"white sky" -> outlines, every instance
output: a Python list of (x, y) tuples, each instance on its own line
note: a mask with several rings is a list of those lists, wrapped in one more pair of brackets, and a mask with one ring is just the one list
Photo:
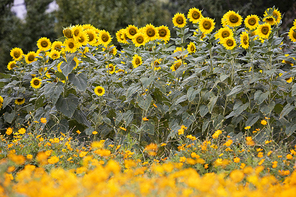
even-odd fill
[[(26, 13), (26, 9), (24, 4), (24, 0), (14, 0), (14, 4), (12, 8), (11, 9), (12, 11), (16, 13), (17, 17), (21, 18), (22, 20), (25, 17)], [(54, 0), (50, 5), (49, 3), (49, 7), (46, 12), (50, 12), (54, 10), (58, 9), (58, 6)]]

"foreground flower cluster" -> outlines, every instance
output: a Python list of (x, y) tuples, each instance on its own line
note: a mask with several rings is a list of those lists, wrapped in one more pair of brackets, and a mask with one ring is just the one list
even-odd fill
[(148, 144), (144, 150), (129, 148), (128, 144), (117, 145), (108, 140), (88, 141), (82, 144), (72, 138), (73, 134), (67, 135), (63, 134), (53, 137), (31, 133), (21, 134), (12, 141), (1, 135), (0, 184), (0, 196), (12, 196), (16, 195), (33, 196), (139, 196), (230, 196), (259, 196), (263, 195), (274, 196), (294, 196), (296, 189), (296, 172), (294, 168), (296, 149), (289, 150), (282, 146), (278, 147), (274, 142), (268, 141), (261, 145), (253, 141), (251, 137), (247, 137), (238, 143), (230, 136), (225, 136), (222, 131), (218, 130), (207, 140), (201, 141), (190, 135), (180, 135), (181, 143), (177, 151), (171, 151), (167, 154), (167, 144)]
[(151, 23), (141, 28), (131, 25), (118, 31), (116, 38), (121, 47), (111, 45), (112, 37), (107, 31), (98, 29), (89, 24), (70, 26), (63, 30), (64, 37), (53, 42), (44, 37), (37, 41), (38, 51), (25, 54), (19, 47), (11, 50), (12, 60), (7, 67), (11, 74), (2, 74), (0, 97), (1, 116), (0, 173), (0, 195), (5, 196), (150, 196), (292, 196), (296, 193), (295, 148), (296, 108), (295, 62), (296, 21), (287, 34), (287, 39), (279, 35), (282, 14), (275, 8), (268, 8), (261, 18), (252, 14), (243, 19), (237, 12), (229, 11), (222, 18), (222, 27), (215, 31), (215, 20), (204, 16), (200, 10), (192, 7), (187, 14), (177, 13), (172, 20), (177, 37), (172, 39), (170, 31), (166, 26), (155, 27)]

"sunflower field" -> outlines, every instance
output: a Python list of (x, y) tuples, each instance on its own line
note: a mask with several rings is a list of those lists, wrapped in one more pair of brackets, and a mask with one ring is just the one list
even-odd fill
[[(37, 38), (38, 50), (24, 54), (21, 48), (13, 48), (10, 53), (12, 60), (7, 64), (8, 74), (1, 73), (0, 105), (1, 109), (0, 126), (1, 135), (0, 150), (0, 196), (206, 196), (294, 196), (296, 192), (296, 100), (295, 65), (296, 20), (288, 31), (281, 29), (282, 15), (275, 7), (266, 10), (262, 17), (250, 15), (243, 19), (239, 13), (230, 10), (223, 15), (221, 29), (215, 29), (215, 19), (203, 16), (202, 10), (192, 8), (186, 14), (176, 13), (172, 20), (177, 37), (172, 38), (170, 29), (166, 26), (155, 27), (152, 23), (140, 28), (132, 25), (118, 31), (113, 39), (108, 31), (95, 28), (90, 24), (70, 26), (63, 29), (63, 36), (52, 43), (47, 37)], [(111, 45), (115, 38), (120, 46)]]

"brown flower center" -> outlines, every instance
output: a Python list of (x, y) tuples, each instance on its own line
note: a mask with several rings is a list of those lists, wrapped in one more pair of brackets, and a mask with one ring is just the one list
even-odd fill
[(48, 46), (48, 42), (46, 41), (42, 41), (41, 44), (41, 46), (45, 48), (46, 47)]
[(203, 28), (207, 30), (209, 30), (211, 28), (211, 24), (210, 21), (205, 21), (203, 24)]
[(232, 23), (237, 23), (239, 20), (238, 16), (234, 14), (231, 14), (229, 17), (229, 21)]
[(160, 31), (159, 29), (159, 36), (161, 37), (165, 37), (167, 35), (167, 31), (165, 29), (161, 29)]
[(177, 24), (182, 25), (184, 22), (184, 20), (182, 16), (178, 16), (180, 17), (177, 17), (176, 22)]
[(200, 13), (198, 11), (194, 11), (192, 14), (192, 18), (197, 20), (198, 19), (200, 18)]
[(101, 38), (103, 42), (107, 42), (109, 40), (109, 36), (107, 34), (103, 34)]
[(38, 86), (40, 83), (38, 79), (37, 79), (33, 81), (33, 84), (36, 86)]

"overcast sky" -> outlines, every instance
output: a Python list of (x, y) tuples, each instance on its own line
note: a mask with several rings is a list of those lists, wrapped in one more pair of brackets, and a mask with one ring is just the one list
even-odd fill
[[(24, 4), (24, 0), (14, 0), (14, 4), (11, 10), (16, 13), (17, 17), (24, 19), (23, 18), (25, 17), (26, 13), (26, 9)], [(58, 6), (55, 2), (54, 0), (50, 5), (49, 3), (49, 7), (47, 11), (48, 12), (50, 12), (58, 8)]]

